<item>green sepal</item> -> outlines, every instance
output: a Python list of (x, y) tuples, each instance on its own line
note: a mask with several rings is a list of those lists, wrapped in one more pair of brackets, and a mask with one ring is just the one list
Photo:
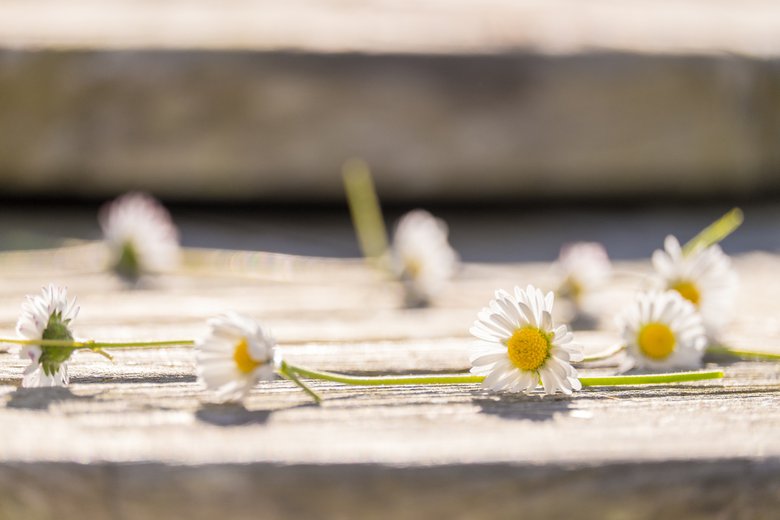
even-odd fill
[(141, 266), (138, 253), (134, 245), (129, 240), (123, 244), (120, 255), (113, 267), (113, 270), (123, 279), (132, 282), (137, 281), (141, 274)]
[[(41, 346), (42, 353), (39, 359), (39, 363), (47, 376), (52, 376), (57, 373), (62, 363), (69, 359), (75, 348), (71, 347), (51, 347)], [(60, 340), (73, 341), (73, 337), (68, 327), (70, 320), (63, 320), (60, 312), (54, 312), (50, 316), (46, 327), (43, 332), (41, 339), (48, 340)]]

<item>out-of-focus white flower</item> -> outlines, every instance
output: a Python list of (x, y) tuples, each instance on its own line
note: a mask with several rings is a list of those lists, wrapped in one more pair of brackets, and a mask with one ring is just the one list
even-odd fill
[(570, 363), (583, 360), (583, 347), (573, 342), (573, 335), (565, 325), (555, 326), (552, 317), (554, 296), (552, 292), (543, 295), (542, 291), (530, 285), (524, 291), (516, 286), (514, 296), (503, 290), (497, 291), (493, 300), (479, 314), (469, 332), (483, 341), (471, 356), (472, 373), (486, 376), (482, 386), (497, 391), (530, 392), (536, 389), (540, 380), (547, 394), (553, 394), (558, 391), (569, 394), (582, 388), (577, 373)]
[(733, 305), (738, 284), (737, 277), (729, 258), (717, 244), (684, 255), (677, 239), (670, 235), (665, 238), (665, 250), (657, 250), (653, 253), (652, 262), (660, 279), (659, 284), (662, 288), (676, 291), (684, 298), (692, 303), (700, 313), (709, 336), (717, 335), (728, 322), (732, 316)]
[(398, 222), (394, 236), (392, 253), (395, 270), (405, 286), (407, 305), (412, 306), (427, 305), (452, 277), (457, 269), (459, 261), (458, 255), (448, 242), (448, 228), (444, 221), (423, 210), (414, 210), (403, 216)]
[[(69, 327), (79, 310), (75, 298), (69, 302), (67, 298), (67, 288), (50, 285), (43, 288), (40, 295), (28, 296), (22, 306), (22, 312), (16, 326), (17, 333), (23, 338), (33, 340), (39, 339), (72, 341), (73, 337)], [(21, 347), (20, 358), (30, 360), (30, 365), (25, 369), (22, 383), (22, 387), (43, 387), (68, 385), (69, 380), (67, 366), (67, 362), (74, 349), (70, 347), (62, 347), (31, 345)]]
[(605, 248), (599, 243), (593, 242), (580, 242), (564, 245), (561, 249), (559, 257), (554, 267), (560, 279), (560, 283), (556, 292), (559, 297), (569, 300), (578, 308), (582, 308), (590, 295), (604, 285), (611, 275), (611, 264)]
[(238, 400), (246, 396), (257, 381), (273, 379), (276, 366), (274, 357), (275, 351), (275, 339), (253, 319), (236, 313), (229, 313), (208, 321), (210, 329), (207, 335), (196, 342), (198, 378), (222, 400)]
[(178, 265), (180, 255), (178, 232), (167, 210), (155, 199), (147, 194), (134, 192), (126, 194), (103, 206), (99, 214), (99, 220), (106, 242), (110, 248), (113, 269), (122, 277), (134, 281), (143, 273), (164, 271), (172, 269)]
[(638, 294), (635, 301), (618, 319), (626, 346), (637, 367), (663, 370), (671, 368), (684, 369), (691, 369), (700, 367), (707, 340), (701, 318), (692, 304), (675, 291), (671, 291), (642, 293)]

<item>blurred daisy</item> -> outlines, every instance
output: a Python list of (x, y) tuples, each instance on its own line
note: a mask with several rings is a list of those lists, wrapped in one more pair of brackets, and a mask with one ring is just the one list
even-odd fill
[(554, 267), (558, 274), (561, 281), (556, 292), (559, 297), (569, 300), (578, 308), (582, 307), (593, 292), (603, 286), (609, 278), (611, 273), (611, 264), (606, 251), (600, 243), (592, 242), (579, 242), (565, 245), (561, 248), (559, 257)]
[[(34, 340), (38, 339), (57, 340), (74, 340), (70, 328), (71, 321), (76, 318), (79, 310), (75, 298), (69, 302), (67, 298), (67, 289), (52, 285), (43, 288), (40, 295), (28, 296), (22, 307), (22, 312), (16, 326), (16, 331), (22, 338)], [(20, 349), (20, 358), (30, 360), (30, 365), (25, 369), (22, 383), (22, 387), (46, 387), (67, 385), (69, 381), (67, 363), (74, 349), (67, 347), (42, 347), (38, 345), (26, 345)]]
[(654, 292), (640, 293), (633, 304), (618, 319), (627, 349), (634, 361), (634, 365), (641, 368), (662, 369), (676, 368), (681, 369), (699, 368), (707, 341), (701, 318), (691, 302), (687, 301), (676, 291)]
[(111, 251), (111, 261), (114, 271), (122, 277), (129, 280), (136, 280), (142, 273), (169, 270), (177, 266), (179, 259), (179, 244), (178, 233), (168, 211), (154, 198), (144, 193), (128, 193), (103, 206), (99, 214), (99, 221), (106, 241)]
[(423, 210), (414, 210), (403, 216), (397, 224), (394, 236), (392, 252), (395, 269), (405, 288), (407, 306), (426, 306), (434, 296), (442, 289), (455, 273), (459, 260), (458, 255), (448, 242), (448, 229), (446, 223)]
[(707, 331), (711, 335), (716, 335), (727, 323), (730, 318), (737, 286), (737, 277), (732, 268), (730, 259), (717, 244), (684, 255), (677, 239), (670, 235), (664, 241), (665, 250), (657, 250), (653, 253), (652, 262), (659, 277), (662, 288), (676, 291), (684, 298), (692, 303), (700, 313)]
[(545, 297), (541, 290), (529, 285), (525, 291), (516, 286), (514, 296), (503, 290), (497, 291), (489, 307), (482, 310), (470, 330), (471, 334), (483, 341), (481, 347), (471, 355), (472, 373), (486, 376), (482, 386), (497, 391), (530, 392), (536, 389), (540, 381), (548, 395), (559, 391), (569, 394), (582, 388), (577, 373), (570, 363), (583, 360), (583, 347), (573, 342), (573, 336), (566, 325), (554, 326), (552, 316), (554, 295), (550, 291)]
[(273, 380), (275, 369), (274, 355), (275, 351), (275, 339), (253, 319), (235, 313), (231, 313), (209, 320), (210, 331), (207, 335), (196, 342), (198, 378), (222, 400), (238, 400), (245, 397), (258, 380)]

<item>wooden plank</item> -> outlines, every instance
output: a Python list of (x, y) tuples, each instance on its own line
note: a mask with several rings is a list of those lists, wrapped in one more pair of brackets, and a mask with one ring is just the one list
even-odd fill
[[(639, 388), (587, 389), (573, 397), (502, 396), (485, 393), (475, 385), (358, 388), (323, 382), (311, 383), (326, 398), (319, 408), (287, 380), (259, 383), (243, 406), (217, 404), (195, 381), (193, 351), (185, 347), (160, 350), (120, 350), (113, 365), (92, 353), (77, 353), (71, 364), (72, 385), (67, 389), (27, 390), (17, 388), (25, 363), (11, 353), (0, 353), (0, 518), (119, 518), (149, 516), (198, 519), (220, 514), (233, 518), (265, 517), (424, 518), (446, 515), (456, 518), (511, 518), (522, 512), (554, 517), (576, 509), (582, 518), (684, 516), (703, 519), (713, 511), (731, 511), (737, 517), (770, 518), (780, 502), (780, 387), (779, 363), (728, 362), (725, 380)], [(399, 307), (400, 293), (389, 284), (242, 281), (228, 277), (219, 284), (184, 276), (155, 280), (144, 290), (126, 291), (106, 275), (56, 275), (78, 297), (83, 308), (74, 329), (84, 337), (151, 339), (202, 334), (206, 317), (232, 306), (267, 321), (276, 329), (284, 357), (311, 367), (364, 373), (450, 371), (467, 369), (468, 327), (495, 287), (509, 287), (520, 280), (550, 280), (546, 264), (505, 264), (492, 267), (469, 265), (433, 309), (407, 310)], [(735, 260), (743, 282), (736, 319), (726, 336), (734, 345), (780, 351), (779, 328), (775, 313), (779, 256), (749, 253)], [(592, 353), (617, 340), (610, 319), (630, 297), (638, 279), (623, 276), (606, 293), (599, 329), (578, 333)], [(49, 280), (25, 276), (10, 280), (0, 288), (0, 334), (10, 334), (23, 296)], [(619, 359), (586, 367), (584, 373), (614, 373)], [(618, 262), (619, 271), (649, 271), (643, 262)]]

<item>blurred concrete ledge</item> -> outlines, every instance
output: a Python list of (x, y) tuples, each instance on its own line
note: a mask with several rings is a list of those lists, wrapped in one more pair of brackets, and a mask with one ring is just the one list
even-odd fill
[(136, 187), (178, 199), (342, 199), (340, 168), (345, 159), (358, 155), (371, 163), (383, 198), (399, 200), (575, 197), (755, 195), (780, 190), (780, 7), (768, 2), (574, 2), (422, 2), (401, 6), (387, 2), (352, 3), (300, 1), (281, 4), (255, 1), (215, 2), (84, 1), (65, 5), (47, 0), (29, 2), (13, 1), (0, 4), (0, 176), (5, 194), (107, 196)]
[(125, 464), (5, 463), (0, 466), (0, 519), (23, 518), (33, 520), (152, 518), (182, 519), (307, 518), (372, 519), (393, 518), (512, 519), (520, 517), (566, 518), (575, 516), (581, 520), (678, 518), (707, 519), (711, 517), (773, 519), (780, 504), (780, 474), (777, 461), (770, 460), (680, 461), (584, 466), (519, 466), (508, 464), (482, 464), (412, 467), (397, 467), (377, 464), (333, 465), (228, 464), (197, 466), (173, 466), (154, 463)]
[(0, 6), (0, 33), (5, 44), (20, 47), (38, 47), (110, 49), (214, 49), (281, 50), (323, 53), (352, 52), (422, 54), (487, 54), (519, 49), (534, 49), (544, 53), (577, 53), (590, 49), (654, 53), (734, 53), (757, 57), (776, 57), (780, 51), (780, 4), (766, 0), (747, 0), (740, 2), (702, 0), (660, 1), (648, 0), (482, 0), (418, 0), (413, 2), (320, 0), (175, 0), (162, 3), (154, 0), (76, 0), (65, 3), (55, 0), (5, 0)]

